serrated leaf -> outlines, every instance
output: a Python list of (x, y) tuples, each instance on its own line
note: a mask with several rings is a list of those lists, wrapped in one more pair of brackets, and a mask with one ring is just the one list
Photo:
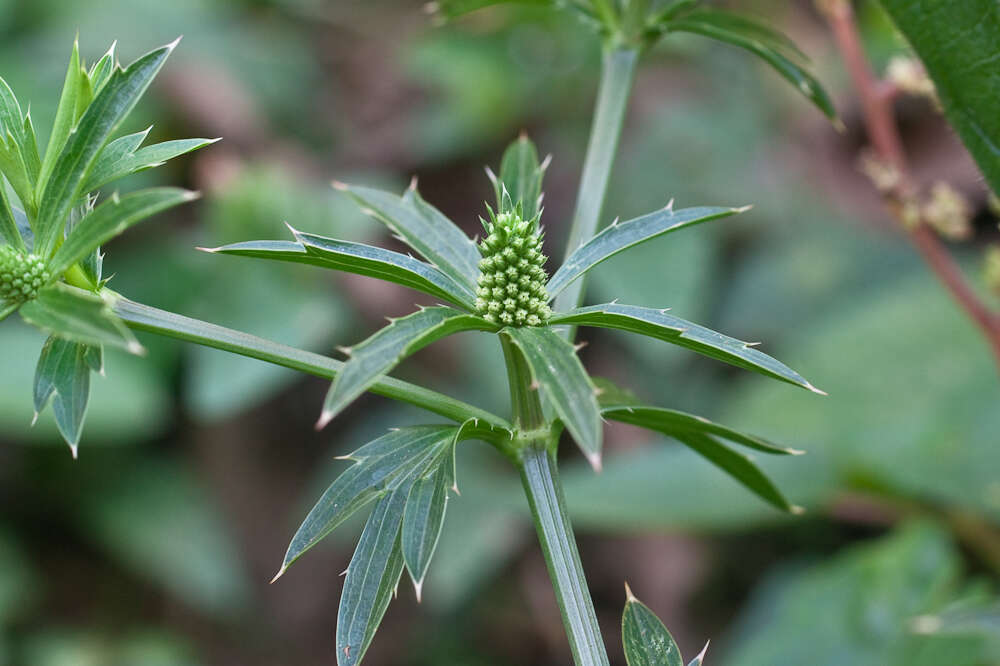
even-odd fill
[(0, 241), (17, 249), (24, 251), (26, 247), (15, 219), (13, 210), (6, 194), (6, 189), (0, 181)]
[(748, 31), (743, 27), (736, 25), (726, 25), (716, 20), (704, 20), (684, 16), (669, 23), (668, 30), (697, 34), (726, 43), (752, 52), (767, 63), (829, 118), (835, 120), (837, 115), (829, 96), (815, 77), (774, 45), (761, 41), (758, 34), (759, 30)]
[(309, 513), (291, 540), (277, 578), (300, 556), (315, 545), (358, 510), (387, 492), (396, 488), (410, 471), (421, 461), (441, 454), (453, 442), (458, 426), (415, 426), (394, 430), (367, 444), (346, 457), (356, 463), (336, 478)]
[(45, 343), (38, 361), (34, 381), (33, 399), (36, 414), (41, 413), (51, 398), (53, 411), (58, 429), (76, 457), (89, 399), (91, 366), (88, 360), (90, 352), (88, 346), (68, 341), (52, 335)]
[(479, 317), (446, 307), (442, 306), (423, 309), (411, 315), (397, 319), (364, 341), (348, 350), (350, 357), (328, 391), (317, 427), (323, 427), (345, 407), (405, 358), (431, 343), (457, 332), (473, 330), (496, 331), (496, 326)]
[(65, 242), (58, 248), (48, 267), (54, 274), (59, 275), (75, 263), (82, 260), (101, 245), (117, 236), (130, 227), (161, 211), (197, 198), (198, 194), (178, 188), (163, 187), (146, 189), (109, 199), (89, 212), (72, 228)]
[(741, 212), (746, 209), (723, 207), (698, 207), (675, 210), (668, 207), (643, 216), (609, 226), (574, 251), (552, 277), (547, 285), (548, 294), (553, 297), (593, 267), (624, 250), (659, 236), (707, 221), (726, 217)]
[(92, 166), (111, 135), (133, 108), (154, 78), (177, 42), (155, 50), (135, 61), (126, 69), (116, 69), (104, 87), (91, 103), (68, 138), (39, 197), (39, 209), (36, 233), (36, 253), (45, 256), (50, 255), (62, 233), (67, 215), (82, 194), (82, 187)]
[(693, 431), (689, 432), (680, 432), (671, 433), (671, 437), (684, 444), (711, 462), (768, 503), (781, 510), (792, 513), (800, 513), (802, 509), (790, 503), (767, 476), (759, 468), (750, 457), (729, 448), (710, 435)]
[(421, 588), (442, 530), (448, 499), (451, 460), (443, 460), (424, 475), (414, 481), (406, 502), (401, 533), (401, 546), (406, 566), (416, 587), (419, 601), (421, 594)]
[(93, 345), (106, 344), (124, 349), (135, 354), (142, 354), (144, 350), (121, 319), (113, 313), (109, 304), (98, 295), (60, 283), (56, 283), (41, 290), (35, 299), (20, 307), (20, 314), (25, 321), (51, 334), (77, 342)]
[(474, 294), (429, 264), (400, 253), (364, 244), (338, 240), (293, 231), (298, 242), (276, 241), (252, 241), (233, 244), (207, 250), (214, 253), (253, 257), (307, 264), (363, 275), (402, 285), (471, 309), (474, 301)]
[(796, 449), (778, 446), (758, 437), (742, 433), (699, 416), (664, 408), (635, 405), (602, 407), (602, 416), (609, 419), (641, 427), (671, 436), (677, 433), (700, 433), (718, 436), (730, 441), (764, 453), (783, 455), (797, 455), (804, 452)]
[[(119, 139), (109, 144), (98, 158), (82, 188), (81, 192), (91, 192), (107, 184), (129, 175), (160, 166), (169, 160), (212, 144), (220, 139), (192, 138), (162, 142), (138, 149), (134, 147), (129, 151), (122, 150), (129, 144), (115, 145)], [(141, 133), (141, 140), (145, 138), (147, 131)], [(131, 135), (122, 139), (135, 137)]]
[(690, 349), (706, 356), (798, 386), (817, 393), (824, 394), (795, 371), (773, 358), (753, 348), (746, 343), (669, 314), (665, 310), (610, 303), (580, 308), (566, 313), (557, 313), (549, 321), (553, 324), (573, 324), (622, 330), (652, 337)]
[(400, 526), (409, 487), (404, 487), (384, 496), (376, 505), (366, 524), (348, 568), (338, 612), (336, 637), (338, 666), (355, 666), (361, 663), (396, 588), (403, 569), (403, 559), (399, 544)]
[(680, 650), (670, 633), (656, 615), (632, 594), (626, 584), (627, 599), (622, 618), (622, 641), (628, 666), (683, 666)]
[(995, 193), (1000, 195), (1000, 116), (997, 112), (1000, 77), (996, 64), (1000, 59), (1000, 7), (995, 0), (965, 0), (961, 2), (896, 0), (882, 0), (882, 5), (925, 65), (947, 118), (969, 150)]
[(520, 202), (522, 209), (522, 218), (526, 220), (534, 219), (539, 210), (542, 192), (542, 182), (545, 168), (540, 164), (535, 146), (526, 135), (522, 135), (505, 150), (501, 163), (499, 178), (492, 178), (497, 200), (498, 212), (506, 212), (503, 207), (502, 189), (506, 188), (514, 207)]
[(474, 243), (450, 220), (434, 207), (424, 201), (413, 187), (408, 188), (403, 197), (371, 188), (347, 185), (338, 183), (336, 187), (348, 193), (363, 207), (372, 211), (377, 219), (385, 224), (415, 250), (447, 276), (470, 291), (474, 291), (478, 277), (480, 254)]
[(523, 355), (531, 371), (532, 379), (543, 392), (593, 467), (598, 470), (601, 464), (602, 430), (595, 388), (580, 361), (572, 344), (550, 328), (534, 327), (506, 328), (501, 332), (514, 343)]

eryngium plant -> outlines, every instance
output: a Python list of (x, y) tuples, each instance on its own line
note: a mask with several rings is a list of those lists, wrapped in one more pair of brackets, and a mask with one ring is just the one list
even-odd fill
[(5, 184), (0, 178), (0, 321), (17, 310), (24, 320), (50, 334), (38, 361), (33, 398), (37, 415), (51, 399), (57, 425), (75, 457), (86, 411), (91, 371), (102, 371), (105, 344), (142, 354), (143, 349), (121, 319), (111, 310), (118, 297), (104, 287), (100, 246), (133, 225), (161, 211), (196, 198), (195, 193), (176, 188), (150, 188), (122, 195), (115, 191), (101, 194), (110, 184), (130, 174), (161, 165), (169, 159), (213, 143), (205, 138), (171, 141), (141, 147), (150, 129), (111, 139), (174, 49), (176, 42), (150, 52), (124, 68), (118, 64), (114, 46), (89, 68), (85, 67), (75, 42), (56, 115), (44, 155), (40, 155), (30, 113), (23, 112), (14, 93), (0, 77), (0, 170), (17, 198), (10, 202)]
[(417, 309), (343, 352), (349, 357), (328, 391), (318, 426), (322, 427), (407, 357), (431, 343), (461, 331), (481, 331), (495, 336), (505, 355), (513, 414), (509, 420), (496, 415), (452, 424), (431, 424), (395, 429), (344, 457), (353, 464), (334, 480), (294, 535), (277, 576), (359, 509), (374, 505), (347, 571), (337, 624), (338, 664), (360, 664), (405, 567), (419, 594), (444, 521), (448, 494), (456, 489), (455, 459), (458, 443), (473, 438), (491, 443), (519, 469), (569, 632), (572, 647), (580, 663), (607, 663), (594, 655), (604, 650), (583, 576), (556, 472), (556, 448), (564, 428), (596, 470), (601, 466), (602, 418), (633, 424), (673, 437), (709, 460), (765, 501), (784, 511), (796, 509), (737, 446), (779, 456), (796, 452), (690, 414), (640, 403), (606, 380), (589, 377), (566, 333), (571, 325), (622, 330), (651, 337), (814, 391), (818, 390), (795, 371), (748, 344), (659, 310), (614, 302), (552, 312), (549, 304), (562, 290), (606, 259), (648, 240), (746, 210), (732, 207), (665, 208), (609, 227), (571, 253), (550, 278), (545, 274), (540, 225), (543, 167), (531, 142), (523, 136), (506, 151), (495, 185), (497, 202), (483, 221), (485, 236), (478, 244), (418, 194), (415, 183), (401, 196), (365, 187), (335, 183), (423, 258), (291, 229), (293, 240), (244, 242), (211, 249), (215, 253), (303, 263), (370, 276), (407, 286), (450, 303)]

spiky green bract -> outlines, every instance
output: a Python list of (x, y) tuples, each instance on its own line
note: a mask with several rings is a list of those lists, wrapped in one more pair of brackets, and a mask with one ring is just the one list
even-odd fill
[(12, 303), (23, 303), (35, 297), (39, 289), (49, 281), (51, 273), (47, 270), (44, 260), (36, 255), (21, 251), (9, 246), (2, 246), (0, 250), (0, 299)]
[(488, 207), (490, 221), (482, 220), (487, 236), (478, 244), (482, 255), (475, 307), (478, 315), (495, 324), (518, 327), (545, 325), (551, 315), (545, 286), (547, 275), (543, 267), (547, 258), (541, 253), (542, 235), (538, 224), (539, 214), (528, 220), (521, 218), (521, 205), (497, 214)]

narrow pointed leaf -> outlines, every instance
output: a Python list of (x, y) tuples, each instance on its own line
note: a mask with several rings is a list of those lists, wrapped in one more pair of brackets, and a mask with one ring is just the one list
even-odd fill
[(693, 432), (675, 432), (670, 435), (704, 457), (762, 499), (780, 510), (792, 513), (800, 513), (802, 509), (789, 503), (775, 485), (759, 468), (750, 457), (731, 449), (710, 435)]
[(117, 42), (113, 42), (108, 51), (92, 66), (88, 76), (93, 93), (97, 94), (111, 76), (116, 62), (116, 57), (115, 53)]
[(39, 192), (43, 191), (58, 158), (75, 124), (76, 119), (75, 112), (81, 89), (83, 74), (80, 61), (78, 41), (74, 41), (72, 52), (56, 114), (55, 120), (43, 160), (39, 179), (37, 184)]
[(448, 498), (451, 456), (432, 467), (425, 475), (415, 480), (407, 498), (401, 533), (401, 546), (406, 566), (419, 593), (443, 527)]
[(36, 298), (20, 307), (20, 314), (25, 321), (51, 334), (80, 343), (95, 345), (106, 344), (124, 349), (132, 353), (139, 354), (145, 352), (124, 322), (113, 313), (109, 304), (99, 296), (61, 283), (57, 283), (41, 290)]
[(72, 230), (65, 241), (59, 248), (50, 263), (50, 270), (55, 274), (61, 274), (75, 263), (83, 259), (101, 245), (117, 236), (130, 227), (157, 213), (177, 205), (197, 199), (198, 194), (177, 187), (150, 188), (107, 200), (87, 214)]
[(55, 164), (39, 200), (36, 253), (48, 256), (52, 252), (62, 232), (67, 215), (82, 194), (82, 187), (95, 161), (111, 135), (133, 108), (161, 68), (175, 44), (171, 44), (153, 51), (137, 60), (125, 69), (116, 69), (104, 87), (91, 103), (67, 140)]
[(705, 21), (685, 16), (670, 23), (669, 30), (697, 34), (733, 45), (751, 52), (763, 60), (795, 87), (796, 90), (807, 98), (831, 120), (836, 119), (837, 115), (829, 96), (815, 77), (781, 50), (770, 44), (763, 42), (756, 36), (741, 29), (714, 21)]
[(53, 411), (58, 429), (70, 447), (75, 458), (83, 427), (89, 398), (91, 366), (88, 361), (90, 347), (52, 336), (45, 343), (36, 368), (34, 383), (34, 406), (36, 414), (41, 412), (51, 398)]
[(356, 463), (340, 475), (324, 493), (305, 519), (290, 542), (282, 564), (279, 576), (300, 556), (315, 545), (358, 510), (399, 485), (420, 461), (442, 454), (453, 440), (458, 427), (454, 426), (415, 426), (394, 430), (362, 447), (346, 457)]
[(23, 124), (22, 141), (22, 155), (30, 182), (36, 183), (39, 176), (40, 168), (40, 158), (38, 150), (37, 139), (29, 111), (25, 116)]
[(700, 223), (729, 216), (746, 210), (741, 208), (715, 207), (699, 207), (676, 210), (668, 207), (649, 214), (607, 227), (572, 253), (552, 277), (547, 286), (548, 294), (553, 297), (590, 269), (620, 252), (650, 239)]
[(701, 652), (693, 659), (689, 662), (688, 666), (702, 666), (704, 658), (707, 652), (710, 643), (706, 643)]
[(0, 76), (0, 128), (5, 136), (10, 135), (14, 139), (12, 148), (20, 152), (23, 147), (23, 119), (22, 111), (16, 97), (4, 79)]
[[(706, 7), (701, 7), (683, 14), (682, 20), (695, 22), (717, 27), (743, 36), (748, 39), (757, 40), (769, 48), (787, 55), (804, 63), (809, 61), (808, 57), (789, 37), (758, 19), (729, 11)], [(670, 28), (669, 18), (662, 26), (666, 29)]]
[(502, 331), (521, 351), (531, 371), (532, 379), (543, 392), (591, 464), (596, 468), (600, 467), (602, 440), (602, 430), (595, 388), (580, 361), (572, 344), (552, 329), (539, 327), (507, 328)]
[(334, 381), (326, 397), (318, 426), (325, 426), (338, 413), (405, 358), (431, 343), (454, 333), (470, 330), (496, 331), (496, 327), (482, 318), (442, 306), (423, 309), (411, 315), (397, 319), (361, 343), (349, 350), (350, 357)]
[(751, 347), (746, 343), (674, 316), (662, 310), (610, 303), (580, 308), (569, 312), (554, 315), (550, 322), (554, 324), (563, 323), (623, 330), (655, 338), (690, 349), (706, 356), (792, 384), (802, 387), (817, 393), (823, 393), (795, 371), (773, 358)]
[(553, 0), (439, 0), (426, 6), (445, 19), (452, 19), (477, 10), (495, 5), (512, 4), (543, 6), (553, 5)]
[(307, 264), (363, 275), (399, 284), (471, 309), (474, 302), (474, 294), (429, 264), (400, 253), (364, 244), (326, 238), (305, 233), (295, 232), (298, 242), (274, 241), (253, 241), (234, 244), (208, 250), (214, 253), (261, 258)]
[(698, 416), (679, 411), (649, 406), (624, 406), (602, 407), (602, 416), (608, 419), (641, 427), (671, 436), (687, 433), (700, 433), (718, 436), (730, 441), (764, 453), (783, 455), (797, 455), (804, 452), (796, 449), (778, 446), (758, 437), (748, 435)]
[(454, 281), (470, 290), (474, 290), (478, 279), (480, 254), (474, 243), (450, 220), (434, 207), (424, 201), (413, 187), (409, 188), (403, 197), (371, 188), (338, 184), (338, 188), (344, 190), (362, 206), (372, 211), (377, 219), (385, 224), (416, 251)]
[(355, 666), (361, 663), (395, 590), (402, 572), (403, 560), (399, 544), (400, 529), (408, 488), (402, 488), (384, 496), (376, 505), (368, 520), (348, 568), (338, 611), (336, 638), (338, 666)]
[(9, 132), (3, 133), (0, 129), (0, 171), (7, 179), (18, 198), (27, 209), (34, 210), (36, 198), (34, 190), (28, 178), (27, 168), (17, 144), (17, 139)]
[[(119, 297), (112, 306), (116, 314), (133, 329), (150, 332), (257, 359), (323, 378), (332, 379), (341, 372), (345, 364), (338, 360), (278, 343), (214, 324), (176, 314)], [(379, 395), (412, 404), (460, 423), (470, 420), (475, 424), (475, 437), (489, 441), (512, 438), (511, 425), (504, 419), (490, 412), (426, 388), (390, 377), (383, 377), (374, 383), (369, 390)]]
[(627, 600), (622, 619), (622, 640), (628, 666), (683, 666), (680, 651), (669, 631), (651, 610), (635, 597), (626, 584)]
[(527, 136), (523, 135), (507, 148), (502, 158), (499, 179), (494, 182), (499, 210), (505, 212), (501, 203), (503, 186), (507, 190), (514, 205), (522, 204), (522, 219), (530, 220), (538, 213), (544, 170), (539, 161), (536, 148)]
[(20, 250), (25, 250), (26, 246), (22, 237), (15, 219), (13, 210), (6, 194), (6, 189), (0, 180), (0, 242), (11, 246)]
[(162, 142), (120, 154), (118, 149), (125, 147), (119, 145), (114, 152), (110, 151), (116, 142), (109, 144), (96, 161), (81, 191), (91, 192), (107, 184), (129, 175), (159, 166), (171, 159), (215, 143), (220, 139), (194, 138)]

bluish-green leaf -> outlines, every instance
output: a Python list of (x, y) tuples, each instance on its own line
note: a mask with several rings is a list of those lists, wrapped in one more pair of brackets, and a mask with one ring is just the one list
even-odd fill
[(599, 470), (601, 462), (602, 430), (595, 388), (578, 357), (572, 344), (552, 329), (540, 327), (525, 327), (521, 328), (505, 328), (502, 333), (512, 341), (522, 353), (531, 371), (532, 379), (550, 402), (558, 415), (593, 467)]
[(554, 297), (568, 285), (595, 266), (618, 253), (650, 239), (700, 223), (729, 216), (747, 210), (743, 208), (715, 207), (698, 207), (675, 210), (669, 205), (664, 209), (621, 223), (612, 224), (574, 251), (552, 277), (546, 287), (550, 297)]
[(117, 236), (130, 227), (161, 211), (198, 198), (197, 193), (177, 188), (150, 188), (107, 200), (87, 214), (73, 228), (50, 262), (49, 269), (58, 276), (75, 263), (82, 260), (101, 245)]
[(479, 273), (480, 252), (470, 238), (441, 212), (423, 200), (412, 185), (402, 197), (376, 189), (336, 183), (337, 188), (345, 191), (421, 255), (454, 281), (474, 292)]
[(669, 409), (637, 405), (602, 407), (602, 416), (609, 419), (641, 427), (671, 436), (680, 433), (700, 433), (718, 436), (730, 441), (764, 453), (786, 455), (798, 455), (804, 452), (796, 449), (778, 446), (758, 437), (742, 433), (699, 416)]
[(792, 513), (800, 513), (802, 509), (790, 503), (775, 485), (759, 468), (750, 457), (729, 448), (710, 435), (693, 431), (689, 432), (673, 432), (671, 436), (701, 455), (764, 500), (779, 509)]
[(45, 343), (38, 361), (34, 381), (33, 399), (36, 416), (42, 411), (51, 399), (53, 411), (59, 431), (70, 447), (74, 458), (76, 458), (89, 398), (91, 364), (88, 360), (93, 358), (88, 346), (52, 336)]
[(972, 154), (994, 192), (1000, 196), (1000, 115), (996, 112), (1000, 104), (1000, 10), (1000, 4), (993, 0), (964, 0), (957, 2), (946, 0), (882, 0), (882, 4), (923, 62), (933, 82), (946, 116)]
[(502, 189), (506, 188), (512, 202), (515, 206), (520, 202), (522, 209), (522, 218), (526, 220), (533, 219), (539, 211), (542, 193), (542, 182), (546, 165), (540, 164), (535, 146), (526, 135), (522, 135), (505, 150), (501, 163), (499, 178), (488, 172), (493, 182), (499, 212), (504, 213), (502, 202)]
[(111, 135), (133, 108), (152, 81), (177, 42), (155, 50), (137, 60), (125, 69), (116, 69), (102, 90), (93, 100), (67, 140), (39, 197), (39, 209), (36, 233), (36, 253), (45, 256), (50, 255), (62, 233), (67, 215), (83, 193), (82, 187), (95, 161)]
[(386, 495), (378, 502), (369, 518), (347, 570), (338, 612), (336, 637), (338, 666), (355, 666), (361, 663), (396, 588), (403, 569), (403, 558), (400, 548), (400, 529), (408, 488), (401, 488)]
[(448, 496), (452, 462), (450, 455), (419, 478), (415, 480), (407, 498), (401, 533), (401, 546), (406, 566), (415, 585), (418, 601), (421, 596), (421, 588), (443, 527)]
[(77, 120), (76, 114), (77, 102), (80, 96), (83, 83), (84, 73), (81, 66), (78, 41), (75, 39), (60, 99), (57, 108), (55, 120), (43, 160), (37, 187), (39, 192), (43, 192), (57, 160)]
[(325, 399), (318, 427), (323, 427), (345, 407), (404, 359), (432, 342), (457, 332), (472, 330), (496, 331), (496, 326), (479, 317), (441, 306), (423, 309), (408, 316), (391, 320), (390, 324), (356, 346), (343, 350), (349, 354), (349, 359), (335, 379)]
[(106, 53), (93, 65), (88, 73), (91, 89), (95, 95), (99, 93), (110, 77), (114, 69), (116, 62), (116, 48), (117, 42), (113, 42)]
[(581, 308), (565, 313), (558, 313), (552, 317), (551, 324), (563, 323), (623, 330), (648, 336), (687, 348), (707, 356), (796, 385), (817, 393), (823, 393), (791, 368), (743, 342), (674, 316), (664, 310), (612, 303)]
[(292, 563), (358, 510), (387, 492), (395, 489), (420, 462), (439, 457), (451, 446), (458, 428), (454, 426), (415, 426), (394, 430), (360, 448), (344, 458), (356, 463), (340, 475), (323, 494), (296, 532), (289, 545), (280, 570), (276, 578), (283, 574)]
[(109, 304), (98, 295), (60, 283), (56, 283), (41, 290), (36, 298), (20, 307), (20, 314), (25, 321), (51, 334), (76, 342), (93, 345), (107, 344), (124, 349), (132, 353), (141, 354), (144, 350), (121, 319), (113, 313)]
[(6, 194), (6, 189), (0, 181), (0, 241), (22, 251), (26, 249), (24, 241), (20, 234), (18, 226), (14, 216), (13, 210)]
[[(134, 173), (157, 167), (174, 158), (215, 143), (220, 139), (194, 138), (162, 142), (139, 149), (137, 145), (126, 152), (127, 144), (116, 145), (119, 140), (110, 143), (99, 156), (82, 188), (81, 192), (91, 192), (107, 184)], [(147, 131), (141, 133), (140, 143), (145, 137)], [(136, 135), (130, 135), (121, 139), (132, 139)]]
[(622, 619), (622, 641), (628, 666), (683, 666), (680, 651), (669, 631), (651, 610), (635, 597), (626, 584), (627, 599)]

